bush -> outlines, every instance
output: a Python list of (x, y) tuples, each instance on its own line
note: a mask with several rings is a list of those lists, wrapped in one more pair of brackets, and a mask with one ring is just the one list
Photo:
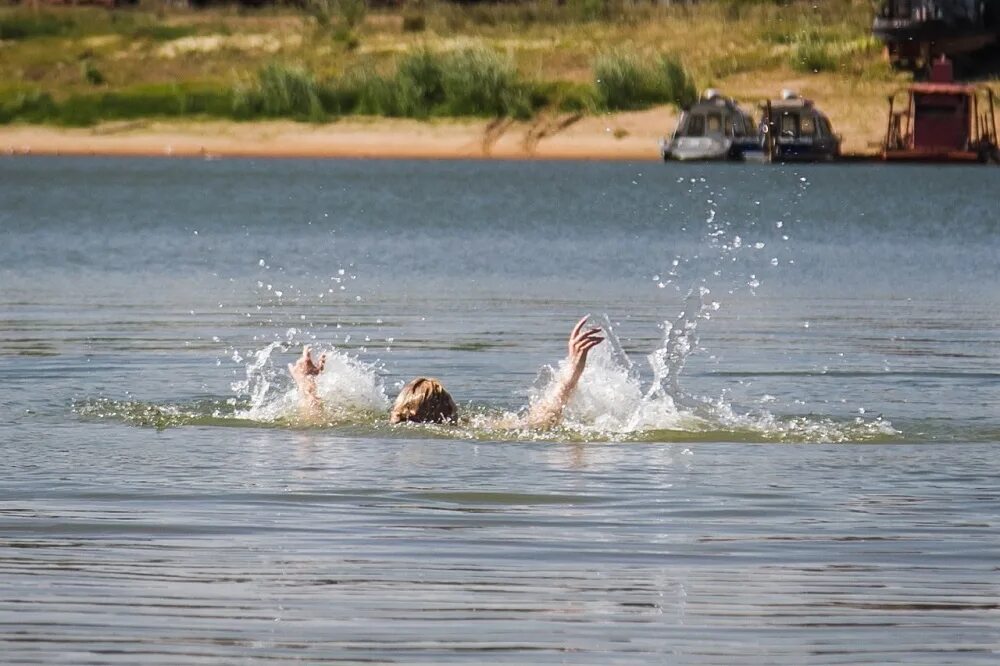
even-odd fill
[(426, 20), (423, 14), (408, 14), (403, 16), (402, 23), (402, 32), (423, 32), (426, 28)]
[(650, 63), (642, 61), (636, 54), (620, 52), (600, 56), (596, 61), (594, 67), (598, 97), (603, 107), (609, 110), (622, 110), (639, 109), (660, 103), (672, 103), (680, 107), (696, 100), (697, 95), (693, 80), (677, 59), (669, 56), (661, 56)]
[(815, 73), (834, 70), (838, 65), (837, 59), (833, 55), (826, 43), (815, 38), (810, 37), (795, 43), (791, 53), (791, 66), (798, 71)]
[(446, 94), (444, 83), (444, 70), (446, 66), (442, 58), (427, 50), (420, 50), (404, 56), (397, 65), (395, 81), (398, 92), (398, 109), (399, 115), (415, 117), (426, 117), (430, 115), (446, 101)]
[(530, 115), (531, 107), (527, 87), (520, 80), (511, 62), (495, 52), (484, 49), (469, 49), (449, 54), (444, 61), (442, 84), (445, 100), (442, 111), (449, 116), (491, 116), (496, 117), (509, 116), (523, 118)]
[(342, 43), (348, 51), (352, 51), (357, 48), (360, 43), (360, 41), (353, 29), (346, 25), (338, 25), (334, 30), (332, 36), (334, 41)]
[(323, 105), (320, 100), (319, 87), (311, 74), (300, 68), (290, 67), (277, 63), (271, 63), (260, 70), (254, 85), (248, 88), (240, 87), (234, 92), (233, 113), (238, 117), (246, 118), (255, 116), (276, 117), (284, 116), (313, 121), (322, 120), (325, 116)]
[(549, 107), (562, 112), (579, 113), (591, 113), (597, 111), (601, 106), (596, 89), (593, 85), (571, 82), (558, 81), (536, 83), (531, 92), (531, 105), (533, 109)]
[(594, 21), (610, 18), (611, 12), (610, 4), (609, 0), (569, 0), (568, 4), (573, 14), (577, 20), (585, 22)]
[(81, 65), (81, 73), (85, 81), (92, 85), (97, 86), (104, 84), (106, 79), (102, 72), (90, 61), (86, 59)]
[(426, 50), (409, 53), (398, 60), (394, 73), (384, 76), (379, 74), (369, 65), (364, 65), (352, 71), (340, 81), (331, 85), (323, 106), (328, 112), (423, 118), (434, 116), (448, 116), (527, 117), (533, 108), (530, 87), (522, 81), (511, 63), (504, 57), (486, 49), (469, 49), (442, 55)]
[(73, 21), (48, 13), (30, 14), (26, 12), (16, 12), (0, 17), (0, 40), (21, 40), (39, 37), (54, 36), (63, 34), (73, 27)]
[(4, 100), (0, 98), (0, 123), (7, 123), (17, 120), (35, 123), (50, 120), (56, 110), (56, 105), (49, 94), (36, 91), (21, 91)]
[(337, 0), (337, 7), (340, 17), (345, 24), (352, 29), (358, 27), (363, 23), (367, 12), (367, 4), (366, 0)]

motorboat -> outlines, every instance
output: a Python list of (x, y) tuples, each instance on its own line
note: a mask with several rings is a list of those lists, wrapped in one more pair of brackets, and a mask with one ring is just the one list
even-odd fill
[(724, 96), (714, 89), (709, 89), (696, 103), (684, 109), (673, 135), (669, 140), (665, 138), (660, 141), (661, 154), (664, 160), (728, 160), (743, 161), (761, 153), (761, 146), (757, 129), (752, 118), (731, 98)]
[(840, 157), (841, 137), (835, 133), (827, 116), (818, 109), (812, 101), (801, 97), (792, 90), (784, 90), (778, 100), (769, 100), (762, 105), (762, 115), (760, 123), (763, 151), (767, 160), (780, 162), (797, 161), (829, 161)]

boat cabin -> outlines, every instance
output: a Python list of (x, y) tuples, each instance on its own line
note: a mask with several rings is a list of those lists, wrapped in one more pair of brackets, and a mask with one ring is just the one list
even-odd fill
[(977, 161), (1000, 160), (997, 150), (997, 132), (994, 107), (994, 97), (991, 90), (953, 82), (950, 62), (942, 58), (933, 65), (930, 82), (912, 84), (906, 91), (907, 105), (902, 111), (895, 111), (895, 95), (889, 98), (890, 110), (889, 121), (883, 147), (883, 157), (888, 160), (955, 161)]
[(682, 160), (700, 159), (719, 160), (741, 160), (747, 151), (759, 151), (759, 140), (756, 128), (751, 117), (732, 99), (721, 95), (717, 90), (708, 89), (699, 101), (684, 110), (671, 139), (661, 141), (661, 152), (665, 160), (675, 159)]
[(811, 100), (802, 98), (792, 91), (784, 90), (780, 99), (767, 101), (762, 106), (763, 112), (760, 123), (765, 156), (772, 161), (824, 161), (839, 157), (841, 140), (834, 132), (828, 117), (817, 108)]

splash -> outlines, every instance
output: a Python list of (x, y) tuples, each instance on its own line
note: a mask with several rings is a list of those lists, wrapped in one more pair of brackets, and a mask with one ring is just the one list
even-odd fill
[[(313, 353), (326, 355), (325, 371), (316, 378), (317, 393), (321, 400), (328, 420), (332, 422), (350, 421), (354, 417), (388, 410), (388, 401), (377, 365), (364, 362), (339, 350), (316, 348)], [(274, 342), (255, 352), (245, 366), (245, 379), (233, 383), (232, 388), (237, 396), (233, 401), (233, 405), (246, 404), (234, 412), (234, 418), (256, 421), (271, 422), (283, 420), (293, 420), (297, 417), (298, 401), (297, 390), (290, 380), (286, 371), (275, 367), (272, 357), (275, 351), (287, 351), (288, 345), (281, 342)]]
[[(896, 437), (900, 433), (881, 417), (869, 420), (859, 418), (846, 422), (824, 417), (779, 417), (765, 410), (741, 413), (724, 399), (706, 400), (686, 394), (680, 387), (679, 379), (688, 359), (698, 348), (698, 322), (710, 318), (716, 306), (704, 299), (710, 292), (704, 286), (688, 292), (683, 308), (676, 318), (662, 322), (664, 335), (660, 346), (647, 356), (650, 378), (647, 384), (624, 350), (606, 315), (601, 322), (608, 341), (592, 351), (576, 391), (564, 411), (565, 430), (578, 433), (588, 438), (598, 437), (663, 441), (702, 439), (741, 441), (815, 442), (873, 441)], [(531, 393), (530, 404), (546, 399), (560, 374), (568, 371), (566, 360), (556, 366), (543, 368)]]

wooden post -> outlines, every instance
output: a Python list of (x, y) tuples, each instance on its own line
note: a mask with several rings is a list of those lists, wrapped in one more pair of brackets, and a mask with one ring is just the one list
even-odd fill
[(988, 88), (989, 109), (992, 128), (992, 141), (994, 145), (994, 148), (997, 148), (998, 140), (996, 125), (994, 102), (994, 97), (992, 89)]
[(894, 121), (894, 100), (895, 94), (888, 96), (889, 112), (885, 138), (883, 146), (883, 153), (886, 153), (890, 149), (892, 137), (892, 132)]

